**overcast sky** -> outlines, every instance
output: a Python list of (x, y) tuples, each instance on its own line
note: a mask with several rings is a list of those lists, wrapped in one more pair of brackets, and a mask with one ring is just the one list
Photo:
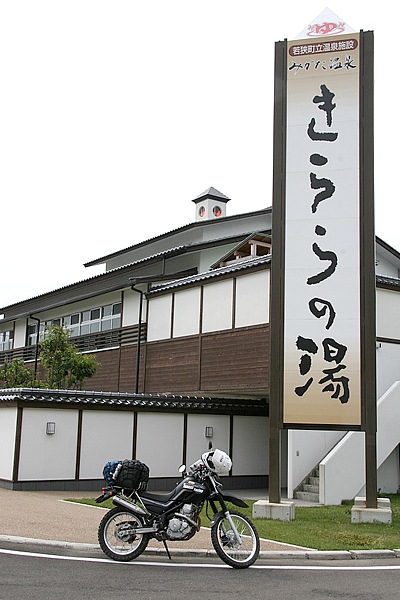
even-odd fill
[[(265, 0), (0, 0), (0, 44), (1, 118), (0, 135), (1, 263), (0, 308), (97, 274), (99, 270), (83, 268), (83, 263), (194, 221), (195, 205), (190, 201), (212, 185), (232, 199), (227, 208), (229, 215), (260, 209), (272, 205), (272, 139), (274, 42), (295, 37), (327, 7), (319, 2), (291, 0), (276, 3)], [(397, 2), (367, 3), (357, 0), (332, 2), (328, 7), (355, 30), (375, 30), (375, 164), (376, 234), (400, 251), (399, 192), (395, 182), (398, 175), (399, 94), (397, 25), (400, 13)]]

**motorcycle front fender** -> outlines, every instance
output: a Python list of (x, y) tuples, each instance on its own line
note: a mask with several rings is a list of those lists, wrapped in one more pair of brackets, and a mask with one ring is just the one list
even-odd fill
[(219, 517), (223, 518), (225, 516), (223, 511), (219, 511), (213, 515), (212, 519), (210, 522), (210, 527), (212, 528)]
[(249, 506), (245, 501), (241, 499), (231, 495), (228, 495), (224, 493), (222, 493), (223, 498), (225, 502), (228, 502), (240, 507), (244, 508), (248, 508)]

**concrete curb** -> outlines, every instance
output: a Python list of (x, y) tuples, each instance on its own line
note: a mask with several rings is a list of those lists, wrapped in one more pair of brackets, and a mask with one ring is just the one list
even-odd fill
[[(400, 549), (392, 550), (366, 550), (332, 551), (297, 551), (293, 550), (287, 551), (260, 551), (259, 559), (270, 560), (342, 560), (367, 559), (371, 560), (380, 559), (393, 559), (400, 558)], [(83, 552), (98, 552), (100, 556), (105, 557), (98, 544), (92, 544), (78, 543), (54, 540), (47, 540), (30, 538), (7, 535), (0, 535), (0, 542), (5, 542), (19, 544), (28, 544), (42, 546), (49, 546), (55, 548), (75, 550)], [(206, 558), (214, 558), (217, 556), (214, 550), (206, 549), (195, 549), (169, 548), (171, 556), (179, 557)], [(147, 548), (143, 554), (145, 556), (151, 556), (166, 555), (165, 549), (161, 547), (159, 548)]]
[(8, 535), (0, 535), (0, 543), (5, 542), (19, 544), (29, 544), (41, 546), (49, 546), (57, 548), (63, 548), (74, 549), (83, 551), (87, 551), (100, 550), (99, 544), (91, 544), (68, 542), (67, 541), (49, 540), (41, 539), (24, 537)]

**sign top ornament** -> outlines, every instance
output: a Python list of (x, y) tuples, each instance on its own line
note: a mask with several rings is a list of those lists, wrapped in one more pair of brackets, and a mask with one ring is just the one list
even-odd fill
[(339, 17), (328, 8), (326, 8), (323, 12), (310, 23), (295, 39), (302, 39), (323, 37), (344, 34), (356, 32), (352, 27), (347, 24)]

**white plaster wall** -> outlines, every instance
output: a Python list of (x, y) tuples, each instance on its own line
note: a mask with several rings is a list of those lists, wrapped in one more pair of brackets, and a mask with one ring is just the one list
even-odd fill
[(101, 479), (104, 465), (111, 460), (128, 459), (132, 459), (133, 431), (133, 413), (129, 413), (124, 411), (105, 411), (92, 410), (88, 411), (84, 411), (82, 417), (82, 435), (80, 465), (80, 479), (94, 478)]
[(234, 248), (238, 244), (236, 243), (227, 244), (223, 246), (219, 246), (214, 248), (209, 248), (202, 251), (200, 255), (199, 273), (203, 273), (209, 271), (211, 265), (216, 263), (226, 254)]
[(376, 355), (377, 361), (377, 393), (378, 399), (388, 390), (395, 381), (400, 381), (400, 344), (382, 342), (377, 349)]
[(153, 298), (149, 301), (148, 308), (148, 321), (147, 340), (150, 341), (165, 339), (169, 339), (171, 334), (171, 320), (172, 298), (172, 294)]
[(303, 430), (288, 430), (288, 480), (287, 484), (288, 498), (293, 498), (293, 491), (311, 471), (345, 434), (343, 432), (335, 431)]
[[(204, 452), (208, 451), (209, 447), (209, 441), (211, 441), (213, 450), (217, 448), (224, 451), (229, 454), (230, 430), (230, 421), (229, 416), (221, 415), (213, 415), (188, 415), (187, 436), (187, 464), (188, 466), (199, 459)], [(210, 440), (205, 437), (205, 426), (213, 426), (213, 438)]]
[(328, 505), (337, 505), (341, 503), (343, 499), (350, 499), (361, 494), (357, 493), (365, 481), (365, 451), (364, 433), (356, 431), (348, 431), (345, 435), (327, 456), (321, 461), (319, 473), (320, 479), (320, 503)]
[(383, 493), (394, 494), (398, 493), (400, 481), (399, 476), (399, 449), (397, 446), (379, 468), (377, 473), (378, 483), (378, 489)]
[(232, 458), (233, 464), (232, 475), (264, 475), (269, 473), (269, 420), (267, 417), (245, 416), (234, 416), (233, 421), (233, 451)]
[(380, 275), (388, 276), (397, 278), (399, 275), (397, 264), (396, 265), (386, 259), (380, 254), (379, 249), (379, 245), (377, 245), (376, 262), (377, 260), (376, 273)]
[(270, 274), (270, 270), (265, 270), (256, 273), (238, 277), (236, 281), (236, 292), (235, 323), (236, 327), (248, 326), (253, 325), (267, 323), (269, 322), (269, 296)]
[(191, 335), (195, 335), (199, 333), (200, 319), (200, 297), (201, 287), (180, 291), (175, 293), (174, 302), (173, 336), (174, 337), (186, 336)]
[[(123, 297), (123, 303), (122, 326), (124, 327), (133, 325), (138, 324), (139, 320), (139, 311), (140, 297), (139, 293), (135, 292), (131, 290), (125, 290)], [(142, 322), (144, 322), (146, 317), (146, 300), (143, 296), (142, 313)]]
[(281, 433), (281, 486), (287, 488), (288, 486), (287, 481), (288, 483), (288, 430), (282, 430)]
[(178, 468), (182, 464), (183, 444), (183, 415), (179, 414), (153, 413), (139, 413), (138, 418), (137, 450), (136, 455), (137, 458), (148, 465), (150, 469), (150, 477), (179, 477)]
[(0, 411), (0, 479), (11, 481), (12, 479), (14, 456), (15, 442), (17, 411), (17, 407), (2, 407)]
[(202, 333), (228, 329), (232, 328), (233, 283), (232, 279), (205, 285), (203, 292), (203, 312)]
[(400, 340), (400, 296), (399, 292), (378, 288), (376, 296), (377, 314), (377, 336)]
[(20, 319), (15, 322), (14, 335), (14, 348), (17, 348), (25, 346), (26, 342), (26, 330), (27, 332), (26, 325), (26, 319)]
[[(352, 498), (357, 495), (365, 495), (363, 488), (365, 484), (365, 437), (363, 432), (348, 432), (344, 437), (320, 463), (320, 501), (326, 504), (339, 504), (343, 498)], [(398, 447), (400, 438), (400, 383), (396, 381), (378, 401), (377, 410), (378, 433), (377, 438), (377, 464), (379, 469)], [(381, 479), (395, 488), (399, 476), (398, 471), (394, 474), (392, 457), (382, 470)]]
[[(37, 409), (23, 408), (19, 473), (19, 480), (52, 480), (75, 479), (78, 411), (74, 410)], [(56, 423), (56, 433), (52, 435), (46, 435), (46, 424), (49, 420)]]

